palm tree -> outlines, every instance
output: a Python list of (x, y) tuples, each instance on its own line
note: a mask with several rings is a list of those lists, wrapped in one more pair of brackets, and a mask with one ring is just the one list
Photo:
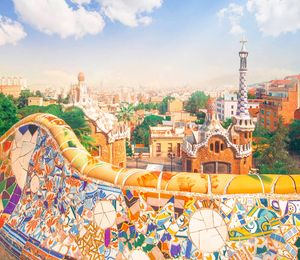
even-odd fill
[(91, 129), (86, 120), (83, 111), (79, 108), (74, 107), (69, 110), (64, 112), (62, 116), (61, 117), (72, 129), (80, 141), (83, 146), (89, 151), (95, 149), (94, 145), (92, 144), (96, 141), (90, 136), (91, 132)]
[(123, 102), (121, 105), (120, 110), (117, 114), (116, 116), (117, 116), (119, 122), (124, 122), (126, 124), (132, 120), (134, 113), (134, 108), (133, 104), (130, 104), (126, 102)]

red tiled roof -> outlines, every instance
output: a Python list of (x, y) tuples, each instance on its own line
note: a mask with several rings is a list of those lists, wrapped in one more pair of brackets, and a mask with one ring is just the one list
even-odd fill
[(300, 74), (296, 75), (291, 75), (284, 78), (287, 79), (295, 78), (299, 80), (300, 80)]
[(290, 80), (289, 79), (286, 79), (282, 80), (271, 80), (270, 83), (272, 84), (279, 85), (283, 85), (291, 83), (290, 82)]

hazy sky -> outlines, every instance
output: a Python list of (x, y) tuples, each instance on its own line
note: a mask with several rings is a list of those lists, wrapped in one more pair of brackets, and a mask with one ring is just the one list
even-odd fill
[(238, 69), (239, 63), (238, 52), (240, 48), (239, 40), (244, 33), (248, 39), (249, 61), (249, 71), (248, 82), (253, 83), (281, 77), (290, 74), (300, 73), (299, 63), (300, 27), (300, 0), (239, 0), (235, 1), (213, 0), (0, 0), (0, 76), (21, 76), (26, 77), (30, 86), (66, 86), (75, 81), (79, 71), (84, 71), (89, 85), (107, 88), (123, 86), (167, 87), (188, 86), (209, 90), (238, 84)]

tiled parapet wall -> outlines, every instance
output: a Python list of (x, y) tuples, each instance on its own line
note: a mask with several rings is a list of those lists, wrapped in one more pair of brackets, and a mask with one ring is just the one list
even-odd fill
[(83, 148), (69, 127), (61, 120), (50, 115), (37, 114), (29, 117), (17, 124), (0, 139), (0, 195), (0, 242), (2, 247), (17, 258), (30, 259), (160, 259), (171, 258), (194, 259), (299, 259), (300, 236), (300, 176), (267, 175), (263, 176), (209, 175), (194, 173), (149, 172), (135, 169), (131, 170), (117, 168), (92, 158)]

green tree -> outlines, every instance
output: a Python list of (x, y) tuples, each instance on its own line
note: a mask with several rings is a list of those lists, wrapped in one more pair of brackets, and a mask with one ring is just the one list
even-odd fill
[(196, 124), (200, 124), (200, 125), (204, 124), (205, 120), (204, 118), (199, 118), (201, 119), (197, 119), (195, 122)]
[(64, 120), (72, 129), (82, 144), (86, 149), (90, 151), (95, 148), (93, 144), (95, 141), (90, 135), (91, 131), (90, 127), (85, 119), (83, 111), (79, 108), (73, 107), (65, 111), (62, 111), (62, 106), (60, 105), (53, 104), (45, 107), (43, 106), (27, 106), (22, 108), (18, 110), (18, 114), (21, 119), (31, 114), (38, 113), (46, 113), (54, 115)]
[(129, 141), (126, 141), (126, 154), (128, 157), (132, 157), (133, 155), (132, 147)]
[(132, 120), (134, 113), (134, 108), (133, 104), (130, 104), (126, 102), (125, 102), (121, 104), (120, 110), (117, 114), (116, 116), (117, 116), (119, 122), (121, 121), (127, 124), (129, 122)]
[(135, 111), (140, 110), (146, 109), (145, 108), (145, 104), (141, 102), (140, 102), (134, 107)]
[(232, 124), (232, 118), (227, 118), (226, 120), (222, 122), (222, 126), (226, 129)]
[(185, 107), (186, 111), (187, 111), (194, 114), (198, 113), (199, 109), (202, 109), (206, 107), (207, 99), (208, 101), (209, 96), (208, 96), (202, 91), (197, 91), (193, 93), (189, 99)]
[(272, 137), (272, 133), (267, 129), (262, 126), (263, 125), (257, 124), (255, 127), (255, 129), (253, 133), (253, 137), (268, 139), (270, 139)]
[(39, 97), (44, 97), (41, 91), (39, 90), (36, 91), (34, 96)]
[(156, 103), (151, 103), (153, 102), (145, 104), (145, 110), (147, 111), (149, 111), (153, 110), (158, 109), (158, 104)]
[(158, 126), (156, 125), (161, 124), (164, 119), (163, 117), (155, 115), (148, 115), (150, 116), (146, 116), (144, 119), (143, 124), (145, 124), (147, 126)]
[(256, 95), (253, 95), (249, 93), (247, 95), (248, 99), (256, 99)]
[(62, 113), (61, 117), (72, 129), (80, 141), (83, 146), (89, 151), (95, 149), (94, 145), (93, 145), (95, 141), (90, 135), (91, 133), (91, 129), (86, 120), (83, 112), (80, 108), (74, 107)]
[(23, 118), (29, 115), (36, 113), (45, 113), (52, 114), (56, 116), (61, 118), (63, 113), (62, 108), (60, 105), (53, 104), (45, 107), (43, 106), (26, 106), (22, 108), (18, 109), (18, 116), (21, 118)]
[(174, 100), (176, 98), (169, 96), (165, 96), (167, 97), (164, 97), (163, 101), (157, 106), (159, 107), (157, 107), (161, 115), (162, 113), (162, 115), (166, 114), (168, 107), (168, 103), (170, 100)]
[(63, 103), (63, 99), (61, 94), (60, 93), (57, 97), (57, 103), (59, 104)]
[(259, 159), (264, 150), (268, 147), (271, 141), (270, 140), (272, 136), (272, 133), (261, 125), (259, 124), (257, 124), (253, 133), (253, 155), (255, 162), (259, 161)]
[(196, 114), (198, 120), (203, 119), (205, 119), (206, 115), (204, 112), (200, 111), (196, 113)]
[(15, 104), (17, 103), (17, 99), (12, 96), (14, 95), (10, 95), (6, 96)]
[(141, 125), (138, 126), (134, 129), (133, 134), (133, 142), (136, 144), (144, 144), (146, 147), (149, 146), (150, 126), (156, 126), (159, 124), (161, 124), (164, 119), (162, 117), (154, 115), (150, 115), (145, 117), (144, 120)]
[(10, 98), (7, 97), (1, 93), (0, 94), (0, 136), (1, 136), (8, 130), (17, 122), (18, 122), (17, 114), (17, 110), (16, 107)]
[(22, 90), (19, 97), (17, 101), (17, 106), (18, 108), (22, 108), (28, 105), (28, 99), (30, 96), (34, 96), (34, 94), (28, 90)]
[(290, 124), (289, 129), (289, 135), (290, 141), (289, 148), (290, 150), (299, 154), (300, 154), (300, 120), (294, 120), (292, 124)]
[(271, 173), (280, 174), (286, 174), (293, 173), (296, 167), (287, 150), (289, 141), (288, 134), (288, 129), (283, 125), (281, 117), (277, 129), (270, 138), (266, 138), (262, 139), (264, 143), (264, 148), (256, 153), (255, 156), (257, 160), (259, 169), (261, 174)]
[(52, 105), (47, 105), (49, 106), (45, 107), (44, 113), (46, 113), (54, 115), (60, 118), (63, 116), (64, 112), (62, 110), (62, 106), (60, 105), (54, 104), (50, 104)]
[(71, 96), (69, 92), (67, 95), (63, 100), (63, 104), (69, 104), (70, 102), (70, 100)]
[(159, 105), (160, 104), (150, 102), (150, 103), (145, 104), (141, 102), (137, 104), (134, 108), (135, 111), (139, 110), (143, 110), (150, 111), (154, 109), (158, 109)]

